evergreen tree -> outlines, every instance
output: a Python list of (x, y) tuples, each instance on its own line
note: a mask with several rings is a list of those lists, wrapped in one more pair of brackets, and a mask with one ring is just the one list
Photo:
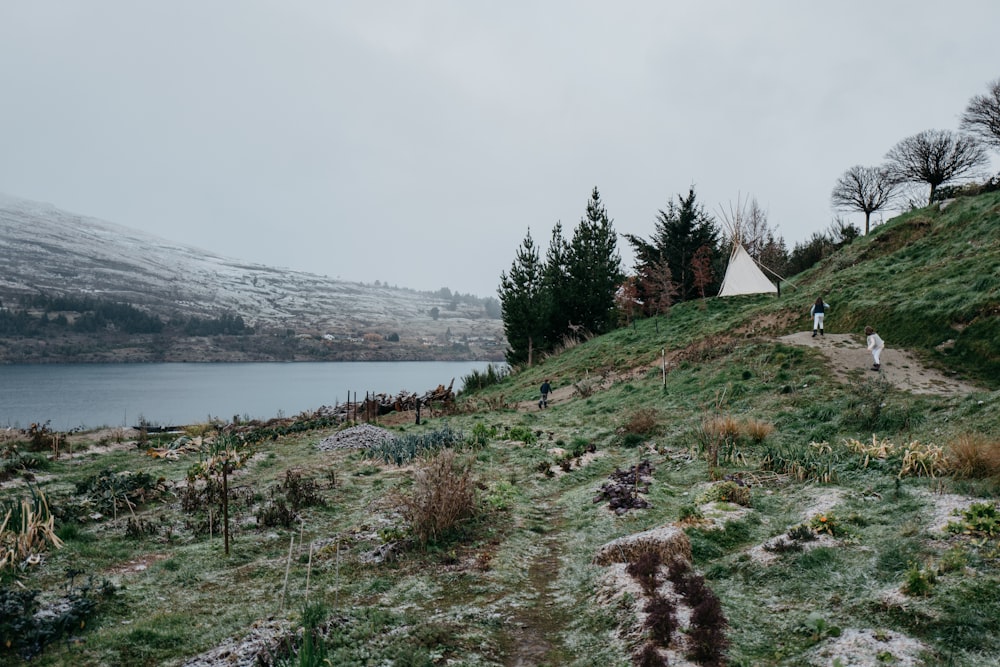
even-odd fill
[(568, 279), (564, 295), (556, 295), (567, 307), (569, 320), (567, 326), (581, 327), (594, 334), (606, 333), (615, 326), (615, 294), (624, 277), (617, 248), (617, 237), (596, 186), (588, 202), (586, 214), (575, 231), (566, 256), (566, 272)]
[[(692, 264), (696, 252), (706, 245), (716, 254), (718, 247), (718, 232), (714, 220), (696, 200), (695, 190), (692, 186), (686, 198), (678, 195), (678, 202), (671, 201), (666, 211), (660, 210), (655, 223), (654, 235), (648, 240), (632, 235), (625, 235), (636, 254), (636, 271), (640, 278), (640, 288), (645, 289), (659, 282), (651, 277), (661, 260), (666, 262), (677, 289), (677, 301), (683, 301), (695, 298), (700, 294), (695, 284), (695, 275)], [(659, 301), (660, 294), (643, 293), (639, 295), (645, 302), (654, 303)]]
[(501, 274), (501, 283), (498, 291), (504, 328), (509, 347), (506, 353), (506, 361), (512, 365), (532, 364), (536, 345), (544, 344), (547, 316), (543, 302), (539, 297), (541, 292), (541, 262), (529, 230), (518, 251), (509, 271)]
[(542, 293), (540, 297), (543, 307), (547, 314), (546, 349), (550, 350), (567, 334), (571, 316), (568, 305), (567, 296), (570, 290), (570, 278), (567, 265), (569, 252), (569, 247), (563, 236), (561, 220), (553, 229), (542, 272)]

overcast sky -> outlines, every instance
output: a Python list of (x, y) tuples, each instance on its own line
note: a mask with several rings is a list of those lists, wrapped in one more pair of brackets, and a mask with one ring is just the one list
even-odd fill
[[(708, 212), (718, 215), (742, 198), (755, 197), (790, 248), (831, 223), (830, 192), (838, 176), (855, 164), (877, 165), (898, 140), (927, 129), (956, 129), (967, 102), (1000, 76), (1000, 3), (994, 0), (805, 2), (801, 0), (510, 1), (244, 0), (139, 2), (135, 0), (0, 1), (0, 192), (107, 220), (231, 257), (357, 281), (493, 296), (528, 229), (544, 253), (554, 223), (562, 221), (567, 239), (583, 215), (592, 187), (598, 187), (617, 232), (649, 237), (658, 211), (692, 186)], [(630, 269), (628, 243), (618, 245)], [(863, 216), (846, 216), (863, 228)]]

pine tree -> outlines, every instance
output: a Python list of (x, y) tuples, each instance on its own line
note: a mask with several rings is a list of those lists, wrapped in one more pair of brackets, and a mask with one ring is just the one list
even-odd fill
[(517, 253), (509, 273), (501, 273), (501, 283), (498, 293), (505, 333), (508, 343), (506, 358), (511, 365), (532, 364), (536, 345), (544, 343), (548, 315), (544, 307), (544, 299), (539, 298), (541, 293), (541, 262), (529, 230)]
[[(659, 262), (666, 261), (677, 288), (677, 301), (683, 301), (695, 298), (699, 295), (692, 264), (696, 252), (705, 245), (718, 252), (718, 232), (714, 220), (696, 200), (695, 190), (692, 186), (686, 198), (678, 195), (678, 202), (671, 201), (666, 211), (659, 211), (655, 225), (654, 235), (648, 240), (632, 235), (625, 235), (636, 254), (636, 271), (640, 278), (640, 287), (656, 284), (657, 280), (651, 280), (650, 275)], [(660, 299), (658, 294), (644, 293), (639, 296), (646, 302), (655, 303)]]
[(542, 273), (542, 293), (540, 297), (547, 315), (546, 342), (546, 351), (550, 350), (567, 335), (570, 318), (570, 313), (566, 296), (570, 290), (570, 279), (567, 266), (569, 247), (563, 236), (561, 222), (557, 222), (553, 229)]
[(566, 256), (567, 275), (569, 280), (564, 297), (560, 297), (566, 305), (571, 328), (580, 327), (594, 334), (606, 333), (615, 326), (615, 295), (623, 277), (620, 257), (617, 250), (617, 236), (613, 228), (613, 223), (601, 201), (599, 191), (595, 186), (588, 202), (586, 214), (575, 231)]

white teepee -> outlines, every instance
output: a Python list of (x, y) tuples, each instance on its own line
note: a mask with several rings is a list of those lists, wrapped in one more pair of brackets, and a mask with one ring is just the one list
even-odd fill
[(722, 297), (746, 294), (771, 293), (778, 293), (777, 287), (761, 270), (753, 259), (738, 240), (734, 240), (732, 253), (727, 268), (718, 296)]

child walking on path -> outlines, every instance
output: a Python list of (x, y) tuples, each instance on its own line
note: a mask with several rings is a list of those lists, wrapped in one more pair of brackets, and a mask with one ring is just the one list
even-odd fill
[(871, 326), (865, 326), (865, 332), (867, 343), (867, 348), (872, 354), (874, 362), (871, 370), (876, 371), (880, 371), (880, 355), (884, 347), (884, 342)]
[(813, 337), (817, 337), (817, 331), (822, 337), (823, 333), (823, 323), (825, 311), (831, 307), (824, 301), (822, 297), (818, 297), (810, 309), (810, 314), (813, 318)]
[(548, 396), (551, 391), (551, 387), (548, 379), (545, 379), (543, 383), (540, 388), (540, 392), (541, 396), (539, 403), (538, 402), (539, 409), (547, 408), (547, 400)]

